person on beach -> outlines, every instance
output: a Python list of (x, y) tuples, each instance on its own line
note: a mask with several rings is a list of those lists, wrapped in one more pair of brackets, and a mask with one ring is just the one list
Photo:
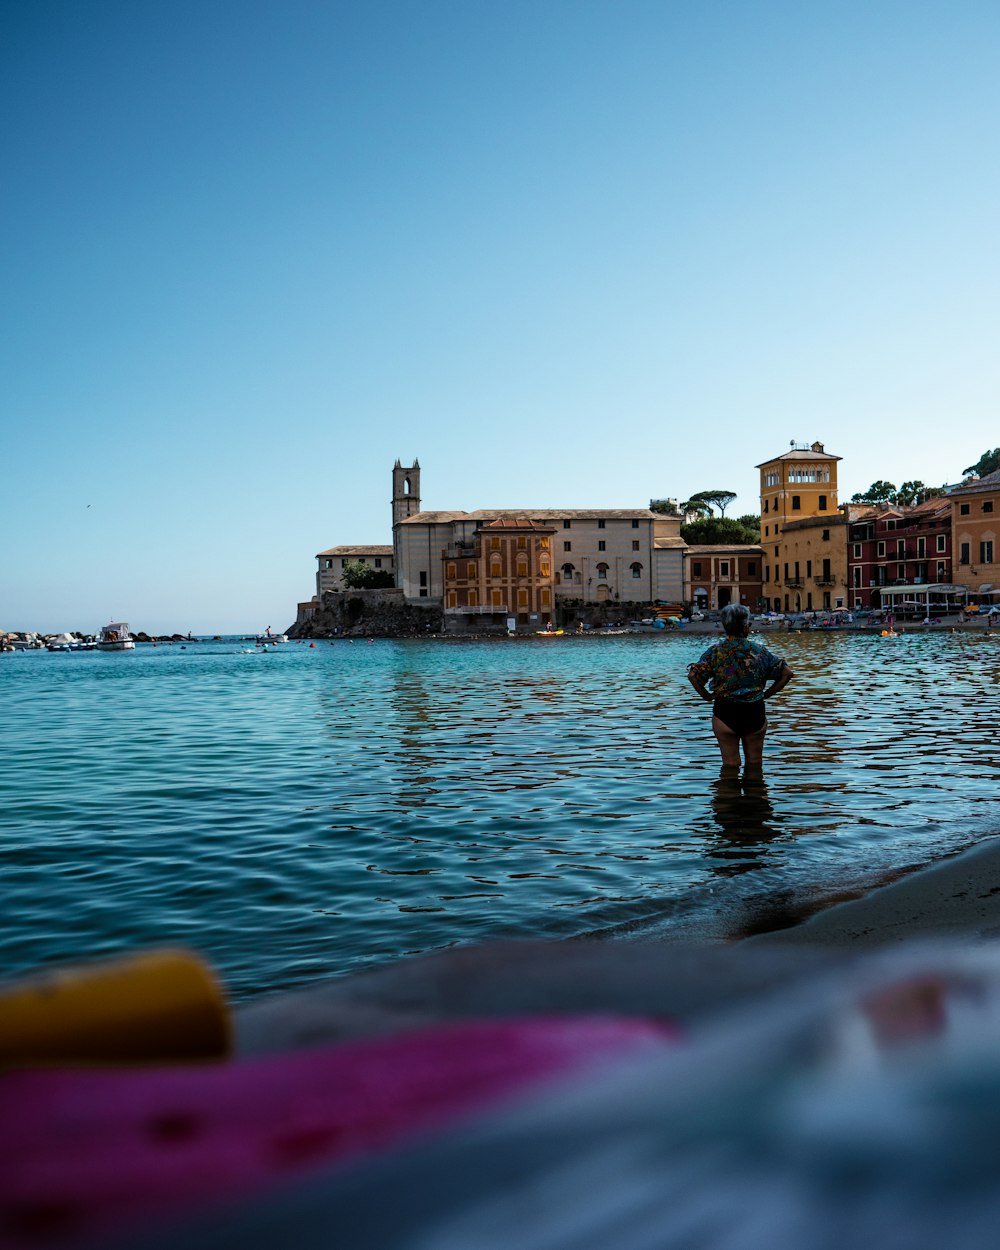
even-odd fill
[(793, 677), (792, 671), (785, 661), (771, 653), (762, 645), (749, 639), (752, 618), (748, 608), (732, 603), (722, 610), (721, 621), (726, 637), (703, 654), (698, 661), (688, 666), (688, 680), (702, 698), (713, 703), (713, 729), (719, 745), (724, 766), (739, 766), (741, 742), (746, 766), (760, 767), (767, 724), (765, 701), (784, 688)]

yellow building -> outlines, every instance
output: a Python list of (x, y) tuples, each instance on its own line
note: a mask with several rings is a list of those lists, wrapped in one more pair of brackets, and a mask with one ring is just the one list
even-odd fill
[(984, 602), (993, 602), (1000, 591), (1000, 469), (952, 490), (947, 495), (952, 507), (952, 582), (965, 587)]
[(847, 524), (837, 505), (837, 467), (840, 457), (827, 453), (821, 441), (807, 446), (792, 445), (790, 450), (757, 466), (760, 472), (761, 543), (764, 553), (763, 597), (771, 608), (780, 611), (821, 609), (845, 605), (847, 576)]

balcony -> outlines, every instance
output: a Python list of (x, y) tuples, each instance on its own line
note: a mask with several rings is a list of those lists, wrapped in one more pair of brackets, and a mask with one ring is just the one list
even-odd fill
[(785, 580), (785, 586), (789, 588), (800, 589), (803, 587), (804, 583), (802, 578), (798, 577), (790, 577)]
[(837, 584), (836, 580), (831, 574), (821, 574), (814, 579), (815, 585), (823, 587), (831, 587)]
[(449, 559), (465, 558), (470, 559), (474, 559), (478, 557), (477, 547), (475, 543), (452, 543), (442, 550), (442, 558)]

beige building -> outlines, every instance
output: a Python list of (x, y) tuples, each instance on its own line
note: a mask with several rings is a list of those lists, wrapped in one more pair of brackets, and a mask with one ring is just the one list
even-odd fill
[(952, 582), (965, 587), (984, 601), (995, 601), (1000, 594), (1000, 469), (983, 477), (953, 489), (948, 496), (952, 506)]
[(846, 605), (847, 586), (847, 520), (837, 509), (837, 467), (840, 457), (825, 452), (824, 443), (815, 442), (807, 446), (792, 445), (790, 450), (757, 466), (760, 472), (761, 543), (764, 551), (763, 596), (774, 611), (808, 610), (806, 602), (816, 609)]
[(418, 463), (405, 469), (397, 463), (393, 473), (393, 527), (396, 579), (407, 600), (444, 600), (447, 551), (453, 549), (475, 550), (477, 535), (492, 521), (529, 522), (551, 532), (551, 556), (555, 602), (577, 599), (584, 604), (620, 601), (679, 602), (683, 594), (683, 554), (686, 547), (679, 535), (680, 519), (651, 512), (648, 508), (626, 509), (483, 509), (472, 511), (420, 511), (420, 472)]
[(446, 629), (452, 630), (492, 628), (497, 629), (539, 627), (548, 619), (554, 609), (554, 572), (552, 562), (552, 540), (555, 528), (527, 519), (498, 518), (477, 528), (472, 544), (450, 544), (444, 551), (444, 613)]
[(318, 567), (316, 577), (317, 596), (322, 596), (324, 592), (344, 590), (342, 574), (348, 563), (362, 563), (394, 575), (394, 564), (393, 547), (389, 545), (343, 545), (333, 547), (317, 554)]

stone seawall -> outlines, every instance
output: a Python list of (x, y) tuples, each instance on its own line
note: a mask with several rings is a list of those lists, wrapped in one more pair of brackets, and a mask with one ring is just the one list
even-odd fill
[(307, 639), (343, 636), (395, 637), (414, 637), (440, 633), (442, 629), (442, 610), (440, 604), (407, 603), (400, 588), (325, 592), (318, 609), (305, 620), (296, 622), (287, 632), (290, 638)]

